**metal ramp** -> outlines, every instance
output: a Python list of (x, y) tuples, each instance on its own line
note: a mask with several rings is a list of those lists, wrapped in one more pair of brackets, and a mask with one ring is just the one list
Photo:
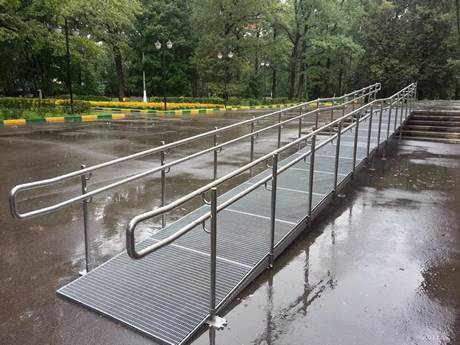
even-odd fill
[[(220, 311), (279, 255), (338, 192), (376, 149), (394, 134), (410, 113), (415, 95), (415, 83), (388, 99), (375, 100), (323, 126), (283, 147), (239, 169), (245, 171), (271, 157), (271, 167), (218, 197), (216, 187), (239, 172), (214, 180), (214, 186), (206, 186), (182, 198), (186, 200), (202, 195), (204, 205), (138, 244), (132, 241), (137, 224), (175, 208), (181, 202), (174, 202), (136, 217), (130, 222), (127, 232), (128, 253), (122, 253), (58, 290), (58, 294), (123, 323), (165, 344), (183, 344), (189, 342), (199, 329), (216, 319), (216, 313)], [(289, 148), (297, 148), (278, 162), (278, 156)], [(213, 191), (209, 201), (203, 191)], [(355, 119), (346, 125), (345, 119)], [(329, 131), (330, 135), (320, 135)]]

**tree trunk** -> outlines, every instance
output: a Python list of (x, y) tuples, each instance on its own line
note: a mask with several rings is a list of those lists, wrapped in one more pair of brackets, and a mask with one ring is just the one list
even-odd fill
[(455, 99), (458, 100), (460, 99), (460, 82), (458, 78), (457, 78), (456, 82), (455, 93)]
[[(332, 95), (333, 91), (331, 91), (331, 89), (333, 90), (332, 82), (331, 81), (329, 77), (326, 81), (324, 96), (329, 97)], [(330, 58), (328, 57), (326, 65), (327, 70), (330, 71), (332, 63)], [(331, 75), (329, 72), (328, 75)]]
[[(308, 66), (306, 61), (307, 49), (307, 41), (305, 37), (301, 40), (301, 50), (299, 54), (299, 66), (300, 64), (299, 75), (298, 80), (297, 91), (296, 95), (298, 99), (302, 99), (305, 97), (306, 89), (306, 83), (307, 79), (306, 77)], [(306, 28), (304, 30), (306, 33)]]
[(297, 62), (297, 46), (294, 46), (293, 49), (291, 56), (291, 60), (289, 68), (289, 83), (288, 98), (291, 99), (294, 97), (295, 88), (295, 84), (297, 75), (296, 76)]
[(300, 99), (300, 100), (304, 98), (305, 93), (306, 73), (306, 65), (303, 61), (301, 64), (301, 67), (299, 73), (298, 81), (297, 85), (296, 98)]
[(123, 66), (121, 53), (118, 47), (114, 46), (113, 48), (115, 65), (117, 77), (118, 93), (118, 97), (119, 101), (123, 101), (125, 97), (125, 84)]
[[(460, 58), (460, 0), (455, 0), (456, 9), (456, 13), (457, 25), (458, 47), (457, 47), (459, 56)], [(460, 99), (460, 84), (459, 86), (460, 80), (459, 82), (458, 76), (456, 80), (455, 99)]]
[(274, 68), (273, 67), (272, 74), (272, 85), (271, 90), (272, 98), (274, 98), (276, 97), (277, 87), (277, 70)]
[(459, 47), (458, 47), (460, 50), (460, 0), (455, 0), (456, 10), (457, 25), (458, 41)]
[(338, 81), (338, 90), (337, 95), (342, 95), (342, 86), (343, 72), (343, 68), (340, 68), (339, 72)]

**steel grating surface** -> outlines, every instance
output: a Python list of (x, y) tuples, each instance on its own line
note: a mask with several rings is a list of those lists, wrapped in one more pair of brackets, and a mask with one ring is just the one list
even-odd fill
[[(121, 253), (92, 271), (58, 290), (59, 294), (134, 328), (164, 344), (181, 344), (188, 341), (193, 333), (203, 325), (208, 317), (209, 279), (209, 236), (199, 226), (168, 246), (140, 260), (133, 260), (125, 253)], [(217, 272), (217, 303), (225, 303), (237, 286), (247, 281), (248, 275), (267, 254), (269, 246), (270, 212), (270, 191), (261, 186), (218, 214)], [(310, 161), (308, 156), (278, 176), (278, 181), (275, 232), (275, 243), (279, 243), (287, 235), (294, 231), (307, 214), (309, 185), (308, 185)], [(333, 191), (333, 184), (336, 147), (336, 141), (325, 145), (316, 151), (314, 176), (313, 207), (319, 205)], [(353, 146), (355, 135), (354, 129), (348, 129), (341, 137), (338, 182), (343, 181), (352, 171)], [(186, 224), (209, 211), (209, 206), (202, 206), (138, 245), (142, 248), (170, 235)], [(360, 123), (357, 151), (357, 165), (367, 156), (368, 119)], [(267, 170), (219, 197), (219, 203), (230, 198), (271, 173)], [(388, 111), (384, 110), (382, 117), (380, 144), (387, 139)], [(297, 158), (309, 148), (305, 148), (280, 162), (280, 167)], [(378, 131), (378, 121), (373, 120), (371, 132)], [(376, 137), (371, 143), (371, 150), (377, 146)], [(389, 130), (391, 135), (394, 128), (392, 123)]]

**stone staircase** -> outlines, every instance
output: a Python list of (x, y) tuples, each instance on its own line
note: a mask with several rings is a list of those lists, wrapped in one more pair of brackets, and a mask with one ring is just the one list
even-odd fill
[(401, 137), (405, 139), (449, 142), (455, 142), (460, 143), (460, 111), (430, 110), (417, 110), (412, 113), (402, 129)]

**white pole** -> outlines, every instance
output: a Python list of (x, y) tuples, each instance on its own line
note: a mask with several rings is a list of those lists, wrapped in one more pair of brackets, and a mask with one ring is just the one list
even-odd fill
[(143, 102), (147, 103), (147, 99), (146, 86), (145, 74), (144, 61), (144, 51), (142, 51), (142, 57), (143, 73)]

